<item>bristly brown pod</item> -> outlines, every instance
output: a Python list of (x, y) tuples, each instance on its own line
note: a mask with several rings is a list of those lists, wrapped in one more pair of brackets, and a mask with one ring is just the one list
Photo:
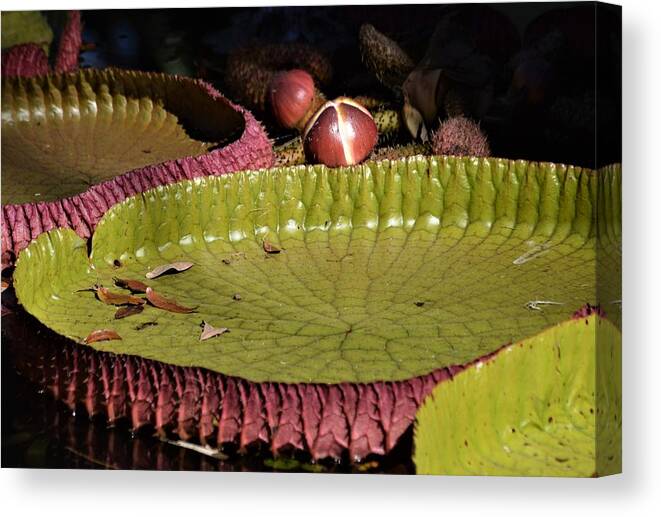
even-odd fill
[(330, 167), (354, 165), (364, 160), (370, 153), (376, 144), (378, 137), (378, 131), (372, 115), (361, 105), (350, 98), (340, 97), (323, 105), (309, 120), (303, 133), (304, 148), (307, 159), (311, 163), (322, 163)]

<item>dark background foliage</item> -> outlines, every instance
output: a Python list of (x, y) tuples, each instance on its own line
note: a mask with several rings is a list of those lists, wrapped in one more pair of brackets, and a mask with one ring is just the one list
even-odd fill
[[(621, 11), (619, 7), (589, 2), (564, 3), (512, 3), (477, 5), (424, 5), (340, 6), (84, 11), (84, 41), (94, 43), (94, 49), (83, 53), (83, 66), (116, 66), (146, 70), (156, 70), (204, 77), (225, 92), (223, 80), (226, 57), (233, 49), (253, 43), (304, 42), (316, 46), (329, 56), (334, 66), (334, 80), (327, 90), (329, 95), (371, 94), (387, 98), (389, 93), (362, 64), (358, 42), (360, 24), (370, 23), (397, 42), (419, 63), (427, 53), (426, 66), (437, 66), (464, 77), (480, 72), (470, 62), (449, 60), (432, 36), (438, 24), (446, 22), (459, 38), (471, 30), (483, 36), (483, 43), (476, 42), (476, 53), (490, 59), (490, 80), (494, 93), (487, 112), (480, 115), (480, 122), (492, 142), (493, 154), (501, 157), (560, 162), (597, 168), (621, 160)], [(502, 33), (514, 33), (517, 44), (500, 53), (494, 52)]]

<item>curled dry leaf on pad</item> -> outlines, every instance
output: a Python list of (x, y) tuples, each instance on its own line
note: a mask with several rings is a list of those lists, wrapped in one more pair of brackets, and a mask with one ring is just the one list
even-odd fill
[(125, 289), (127, 289), (134, 293), (145, 293), (148, 286), (142, 282), (138, 280), (126, 279), (122, 279), (115, 277), (113, 279), (115, 286)]
[(121, 319), (133, 315), (140, 314), (144, 309), (144, 305), (129, 305), (125, 306), (119, 307), (114, 316), (114, 319)]
[(122, 293), (115, 293), (104, 287), (100, 286), (95, 288), (95, 292), (98, 299), (104, 303), (111, 305), (141, 305), (145, 303), (145, 299), (135, 296)]
[(282, 250), (278, 247), (272, 244), (269, 241), (265, 240), (263, 242), (263, 247), (264, 251), (268, 254), (277, 254), (281, 252)]
[(174, 272), (176, 273), (185, 271), (191, 268), (194, 264), (192, 262), (180, 261), (161, 265), (156, 267), (145, 275), (147, 279), (153, 279), (158, 277), (166, 273), (170, 272)]
[(150, 304), (156, 307), (170, 312), (179, 313), (188, 313), (195, 312), (195, 308), (191, 308), (180, 305), (175, 301), (166, 298), (154, 291), (151, 287), (146, 288), (146, 297)]
[(84, 342), (88, 344), (95, 342), (113, 340), (120, 340), (122, 339), (117, 332), (111, 329), (100, 329), (92, 331), (85, 339)]
[(200, 341), (204, 341), (211, 338), (222, 335), (230, 330), (224, 327), (215, 327), (211, 325), (205, 321), (203, 321), (202, 324), (203, 329), (200, 337)]

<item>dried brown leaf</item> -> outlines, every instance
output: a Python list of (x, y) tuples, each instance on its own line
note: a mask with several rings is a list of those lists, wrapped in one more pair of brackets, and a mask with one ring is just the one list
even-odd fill
[(146, 295), (147, 299), (152, 305), (156, 307), (170, 312), (179, 313), (190, 313), (195, 311), (195, 308), (190, 308), (177, 304), (175, 300), (170, 300), (155, 292), (152, 288), (148, 287), (146, 291)]
[(115, 285), (120, 288), (127, 289), (134, 293), (145, 293), (148, 286), (142, 282), (138, 280), (128, 279), (122, 279), (115, 277), (113, 279)]
[(216, 336), (219, 336), (229, 331), (229, 329), (224, 327), (215, 327), (204, 321), (203, 322), (203, 329), (200, 337), (200, 341), (206, 340)]
[(133, 315), (141, 313), (144, 309), (144, 305), (129, 305), (118, 308), (115, 314), (114, 319), (121, 319)]
[(145, 299), (135, 296), (122, 293), (115, 293), (102, 286), (96, 288), (96, 294), (99, 300), (110, 305), (141, 305), (145, 303)]
[(111, 329), (101, 329), (92, 331), (85, 339), (84, 342), (88, 344), (95, 342), (113, 340), (120, 340), (122, 339), (117, 332)]
[(264, 251), (268, 254), (276, 254), (281, 252), (281, 249), (267, 241), (268, 240), (264, 240), (263, 243), (263, 247)]
[(175, 262), (162, 265), (156, 267), (145, 275), (147, 279), (153, 279), (158, 277), (167, 272), (173, 271), (179, 273), (191, 268), (194, 264), (191, 262), (180, 261), (182, 262)]
[(243, 252), (235, 252), (231, 254), (230, 253), (229, 257), (223, 258), (222, 261), (224, 264), (228, 265), (235, 261), (245, 258), (245, 253)]

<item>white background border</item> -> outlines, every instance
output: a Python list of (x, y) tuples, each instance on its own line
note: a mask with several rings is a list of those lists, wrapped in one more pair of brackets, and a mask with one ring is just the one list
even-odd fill
[[(660, 110), (661, 1), (623, 0), (623, 39), (624, 237), (624, 474), (607, 478), (579, 480), (528, 478), (472, 478), (279, 474), (63, 471), (1, 469), (0, 476), (0, 508), (15, 515), (146, 515), (176, 514), (183, 516), (200, 513), (224, 515), (411, 515), (422, 509), (434, 515), (446, 514), (503, 516), (612, 515), (652, 515), (661, 507), (661, 453), (660, 385), (661, 343), (657, 325), (661, 312), (659, 236), (661, 232), (661, 156)], [(0, 9), (26, 9), (180, 7), (226, 5), (218, 1), (155, 0), (67, 1), (0, 0)], [(333, 2), (288, 1), (236, 2), (231, 5), (307, 5)], [(358, 3), (393, 3), (363, 1)]]

